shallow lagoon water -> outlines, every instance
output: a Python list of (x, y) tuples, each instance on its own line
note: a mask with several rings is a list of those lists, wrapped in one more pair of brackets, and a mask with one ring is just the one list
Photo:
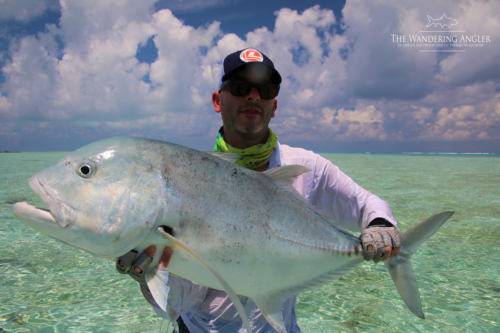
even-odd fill
[[(402, 301), (384, 265), (365, 263), (339, 280), (298, 297), (297, 312), (301, 329), (307, 332), (500, 332), (500, 157), (352, 154), (323, 154), (358, 183), (388, 202), (402, 230), (438, 212), (449, 210), (456, 211), (455, 215), (429, 240), (412, 257), (426, 319), (422, 320), (411, 314)], [(21, 200), (37, 205), (45, 205), (29, 187), (28, 180), (32, 175), (66, 155), (65, 153), (21, 153), (0, 155), (0, 332), (166, 332), (167, 323), (158, 318), (141, 295), (135, 282), (116, 273), (114, 264), (95, 257), (40, 234), (18, 222), (12, 215), (12, 204)]]

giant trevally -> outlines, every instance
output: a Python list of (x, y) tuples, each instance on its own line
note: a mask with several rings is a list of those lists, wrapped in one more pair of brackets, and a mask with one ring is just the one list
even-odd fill
[[(363, 261), (362, 247), (359, 239), (339, 227), (300, 196), (292, 186), (294, 179), (308, 169), (302, 166), (284, 166), (261, 173), (243, 168), (227, 160), (231, 154), (202, 152), (174, 144), (147, 139), (122, 137), (98, 141), (76, 151), (31, 178), (29, 184), (50, 209), (37, 208), (24, 203), (15, 203), (14, 215), (25, 224), (47, 235), (103, 258), (113, 261), (134, 249), (140, 253), (151, 244), (160, 249), (170, 245), (174, 250), (167, 272), (158, 264), (162, 251), (157, 251), (146, 277), (155, 301), (165, 310), (167, 306), (168, 287), (165, 283), (170, 273), (213, 288), (226, 290), (241, 315), (245, 327), (250, 333), (250, 327), (242, 306), (234, 293), (252, 298), (271, 325), (280, 333), (285, 332), (281, 311), (284, 301), (291, 296), (327, 283), (347, 273)], [(418, 289), (411, 265), (410, 257), (417, 247), (435, 232), (454, 212), (443, 212), (419, 223), (402, 234), (400, 255), (384, 262), (409, 310), (423, 319)]]

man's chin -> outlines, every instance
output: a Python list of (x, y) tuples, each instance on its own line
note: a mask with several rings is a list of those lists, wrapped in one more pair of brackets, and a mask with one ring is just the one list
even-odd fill
[(238, 130), (239, 134), (242, 138), (249, 139), (253, 139), (258, 138), (267, 134), (267, 128), (265, 128), (262, 124), (258, 126), (239, 126)]

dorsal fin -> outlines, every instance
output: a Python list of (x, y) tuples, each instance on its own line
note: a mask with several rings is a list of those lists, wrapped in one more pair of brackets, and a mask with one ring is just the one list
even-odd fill
[(301, 195), (293, 186), (293, 182), (302, 174), (306, 172), (313, 171), (309, 168), (301, 165), (286, 165), (279, 167), (264, 171), (263, 173), (270, 177), (275, 181), (279, 183), (284, 189), (291, 193), (297, 198), (305, 204), (312, 210), (323, 218), (331, 222), (332, 225), (336, 225), (331, 219), (321, 211), (315, 207), (303, 197)]
[(306, 199), (302, 197), (300, 193), (293, 187), (293, 182), (302, 174), (306, 172), (313, 171), (305, 166), (299, 165), (286, 165), (283, 166), (264, 171), (263, 173), (281, 185), (284, 189), (292, 194), (301, 201), (309, 206), (313, 209), (316, 210)]
[(233, 153), (229, 153), (210, 151), (203, 151), (206, 153), (224, 160), (228, 162), (234, 163), (240, 156), (239, 154)]
[(288, 165), (264, 171), (263, 173), (270, 177), (281, 185), (286, 188), (292, 187), (293, 182), (302, 174), (306, 172), (312, 171), (311, 169), (301, 165)]

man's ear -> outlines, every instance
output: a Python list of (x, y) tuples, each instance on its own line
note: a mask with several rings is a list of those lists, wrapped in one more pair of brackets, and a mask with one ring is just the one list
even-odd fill
[(274, 118), (275, 116), (275, 112), (277, 108), (277, 99), (274, 99), (273, 110), (272, 109), (272, 114), (271, 118)]
[(218, 92), (214, 92), (212, 96), (212, 100), (215, 112), (218, 113), (222, 112), (221, 111), (221, 103), (220, 105), (221, 99), (221, 94)]

